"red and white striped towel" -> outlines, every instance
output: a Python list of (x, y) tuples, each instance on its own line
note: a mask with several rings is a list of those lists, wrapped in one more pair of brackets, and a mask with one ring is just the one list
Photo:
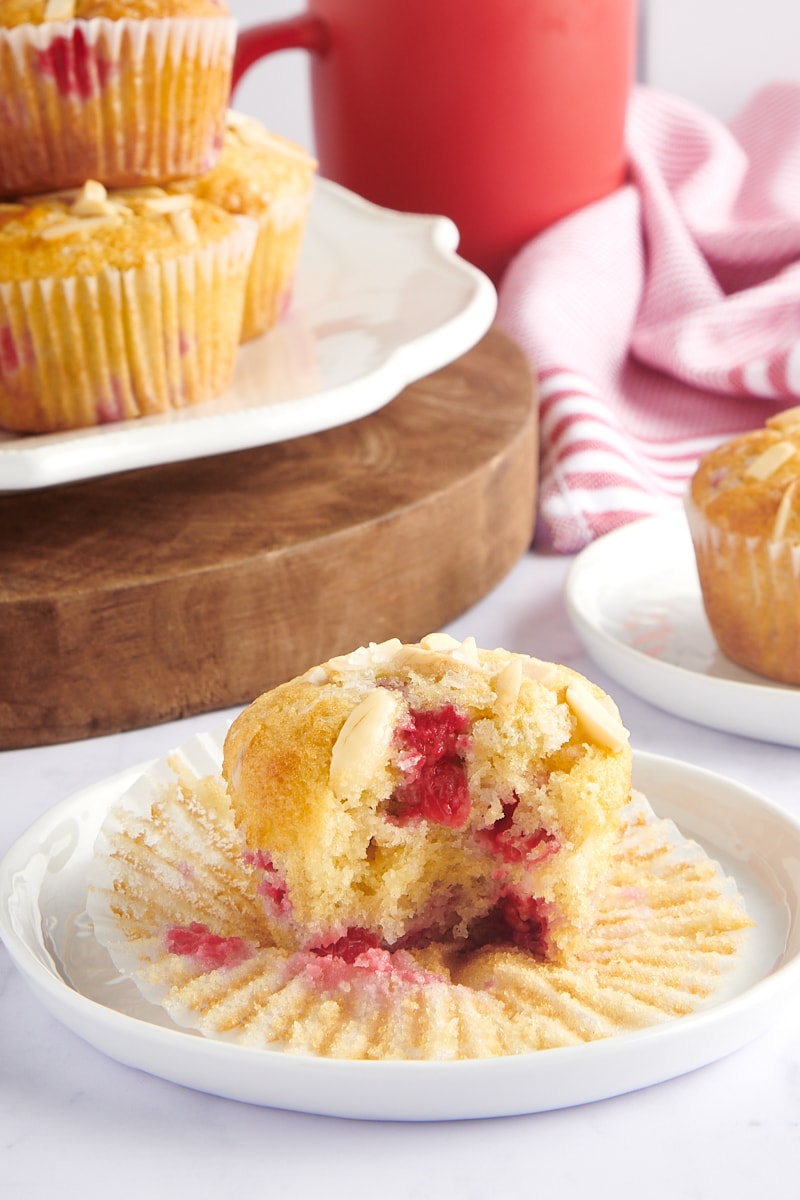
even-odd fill
[(563, 552), (577, 551), (599, 535), (636, 518), (676, 508), (700, 456), (724, 438), (761, 424), (767, 414), (800, 401), (800, 84), (774, 84), (760, 92), (729, 127), (681, 98), (637, 85), (633, 92), (628, 119), (629, 182), (610, 196), (571, 215), (535, 238), (514, 258), (499, 286), (498, 322), (526, 351), (540, 382), (541, 473), (537, 545)]

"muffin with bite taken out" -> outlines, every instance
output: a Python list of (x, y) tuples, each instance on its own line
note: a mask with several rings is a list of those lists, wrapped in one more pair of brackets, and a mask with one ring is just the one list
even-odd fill
[(274, 938), (280, 946), (317, 950), (346, 944), (394, 949), (449, 939), (465, 948), (486, 942), (516, 945), (543, 959), (558, 958), (579, 936), (592, 916), (591, 893), (607, 870), (621, 827), (621, 814), (630, 797), (631, 754), (627, 734), (611, 701), (601, 690), (570, 669), (501, 650), (485, 651), (440, 634), (410, 646), (392, 640), (333, 660), (255, 700), (234, 723), (226, 739), (224, 769), (235, 818), (262, 871)]
[(737, 958), (750, 921), (733, 880), (631, 788), (631, 751), (616, 706), (600, 688), (567, 667), (438, 633), (410, 645), (393, 638), (329, 660), (257, 699), (235, 719), (225, 738), (196, 739), (138, 782), (105, 819), (95, 847), (86, 903), (95, 937), (147, 1000), (162, 1006), (178, 1026), (249, 1047), (343, 1059), (457, 1060), (572, 1046), (654, 1025), (692, 1012), (716, 990)]

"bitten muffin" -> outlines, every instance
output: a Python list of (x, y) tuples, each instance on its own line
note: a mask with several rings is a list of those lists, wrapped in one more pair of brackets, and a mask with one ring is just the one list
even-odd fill
[(232, 213), (249, 216), (257, 221), (259, 230), (250, 270), (243, 321), (242, 340), (247, 341), (264, 333), (276, 322), (289, 305), (293, 281), (305, 231), (316, 163), (300, 146), (269, 131), (255, 118), (229, 110), (222, 153), (216, 167), (197, 180), (182, 181), (171, 186), (172, 191), (190, 191)]
[(213, 165), (221, 150), (235, 44), (235, 24), (222, 0), (5, 0), (0, 6), (0, 194), (5, 196), (78, 186), (91, 177), (111, 187), (159, 183), (177, 177), (202, 173)]
[(627, 736), (613, 703), (600, 689), (567, 668), (503, 651), (483, 651), (444, 635), (434, 635), (413, 646), (394, 640), (333, 660), (259, 698), (235, 720), (226, 740), (223, 770), (234, 815), (263, 878), (262, 888), (276, 945), (301, 949), (396, 949), (449, 939), (467, 947), (487, 943), (515, 945), (545, 960), (557, 958), (592, 918), (591, 895), (607, 868), (620, 833), (623, 809), (630, 797), (631, 757)]
[(733, 661), (765, 677), (788, 684), (800, 685), (800, 407), (793, 407), (768, 419), (764, 428), (733, 438), (711, 451), (702, 460), (692, 480), (686, 504), (705, 610), (713, 633), (723, 653)]
[(697, 1010), (738, 966), (749, 920), (734, 880), (634, 791), (625, 806), (630, 764), (626, 735), (611, 701), (575, 672), (502, 650), (486, 652), (437, 634), (412, 647), (393, 641), (331, 661), (258, 702), (233, 725), (225, 746), (229, 787), (220, 774), (223, 747), (217, 736), (199, 735), (142, 775), (102, 822), (89, 871), (87, 909), (94, 938), (107, 949), (115, 969), (182, 1027), (253, 1048), (347, 1059), (468, 1059), (576, 1045), (657, 1024)]
[(235, 365), (246, 278), (255, 237), (255, 225), (190, 196), (171, 196), (158, 187), (110, 192), (94, 180), (80, 189), (0, 206), (0, 427), (19, 432), (49, 432), (127, 419), (191, 405), (215, 396), (229, 385)]

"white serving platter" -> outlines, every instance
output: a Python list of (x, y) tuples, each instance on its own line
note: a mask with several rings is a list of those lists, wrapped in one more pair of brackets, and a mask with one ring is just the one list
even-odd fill
[(278, 442), (341, 425), (379, 410), (411, 383), (455, 360), (479, 341), (493, 321), (498, 297), (488, 277), (457, 255), (458, 231), (449, 218), (398, 213), (375, 206), (329, 181), (317, 179), (290, 310), (273, 330), (240, 348), (232, 388), (215, 400), (167, 414), (62, 433), (23, 436), (0, 431), (0, 492), (40, 488), (153, 465), (196, 458)]

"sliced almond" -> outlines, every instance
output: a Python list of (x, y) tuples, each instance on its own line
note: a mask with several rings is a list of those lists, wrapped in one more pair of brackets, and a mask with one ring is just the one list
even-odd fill
[(71, 205), (71, 211), (77, 215), (107, 215), (115, 210), (110, 207), (107, 191), (103, 184), (95, 180), (87, 180), (77, 193)]
[(800, 404), (777, 413), (767, 419), (766, 425), (781, 432), (800, 426)]
[(46, 0), (43, 18), (44, 21), (60, 21), (73, 20), (75, 16), (75, 0)]
[(771, 535), (771, 540), (779, 540), (784, 537), (791, 513), (798, 498), (798, 486), (800, 480), (795, 479), (788, 485), (783, 494), (774, 520)]
[(371, 690), (350, 713), (340, 731), (332, 750), (329, 777), (331, 789), (338, 800), (358, 798), (378, 771), (387, 764), (394, 728), (402, 703), (400, 695), (385, 688), (378, 687)]
[(523, 676), (522, 660), (518, 658), (512, 658), (503, 668), (498, 675), (495, 682), (495, 689), (497, 697), (497, 706), (500, 711), (505, 712), (511, 711), (517, 704)]
[(158, 196), (142, 197), (141, 206), (146, 213), (164, 214), (191, 209), (194, 202), (193, 196), (189, 193), (171, 193)]
[(330, 659), (328, 665), (331, 669), (343, 672), (367, 670), (390, 663), (402, 648), (402, 644), (398, 638), (392, 638), (380, 643), (371, 642), (368, 646), (362, 646), (346, 655), (336, 656)]
[(629, 740), (629, 731), (622, 725), (621, 721), (612, 714), (596, 696), (580, 683), (572, 683), (566, 689), (566, 699), (569, 707), (592, 741), (616, 753), (620, 752)]
[(454, 650), (460, 647), (461, 643), (455, 637), (443, 632), (435, 632), (425, 636), (420, 640), (420, 644), (424, 649), (437, 652), (442, 652)]
[(480, 666), (480, 660), (476, 639), (471, 636), (464, 639), (460, 646), (453, 651), (453, 657), (472, 666)]
[(321, 685), (328, 682), (328, 673), (323, 666), (314, 666), (300, 677), (301, 680), (316, 685)]
[(744, 472), (744, 476), (762, 482), (768, 479), (796, 454), (796, 448), (791, 442), (781, 441), (771, 445), (750, 463)]
[(524, 660), (523, 667), (523, 674), (527, 677), (538, 681), (546, 685), (553, 684), (559, 675), (555, 664), (532, 657), (528, 657)]
[(600, 702), (611, 715), (617, 720), (621, 720), (619, 710), (615, 702), (608, 694), (604, 694), (600, 699)]
[(166, 214), (175, 233), (181, 241), (189, 245), (196, 243), (198, 238), (197, 226), (191, 211), (185, 208), (177, 210)]

